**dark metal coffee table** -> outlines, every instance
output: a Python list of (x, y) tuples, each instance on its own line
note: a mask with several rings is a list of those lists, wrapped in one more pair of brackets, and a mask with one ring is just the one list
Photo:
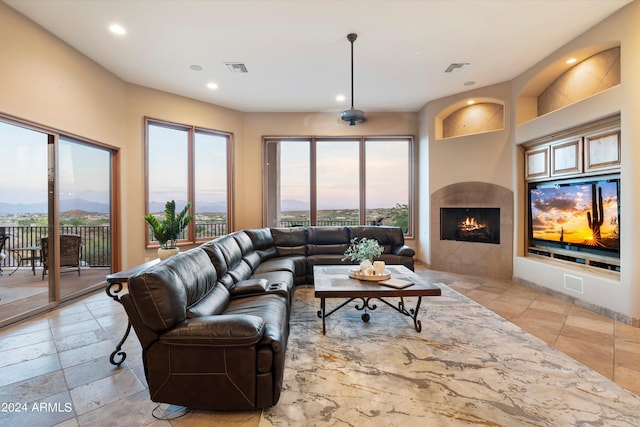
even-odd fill
[[(417, 318), (423, 296), (441, 296), (441, 289), (402, 265), (387, 265), (385, 269), (389, 271), (392, 279), (403, 279), (411, 281), (413, 285), (402, 289), (398, 289), (381, 285), (377, 282), (356, 280), (349, 277), (349, 270), (356, 268), (352, 265), (329, 265), (325, 266), (314, 266), (314, 296), (321, 299), (321, 307), (317, 314), (322, 320), (323, 334), (326, 334), (326, 318), (354, 300), (358, 299), (362, 301), (362, 305), (355, 304), (356, 309), (365, 311), (361, 317), (365, 323), (371, 318), (367, 310), (375, 310), (377, 306), (371, 303), (371, 299), (377, 299), (399, 312), (411, 318), (414, 322), (415, 331), (420, 332), (422, 328), (421, 321)], [(326, 298), (343, 298), (347, 300), (328, 312), (326, 311), (326, 303)], [(416, 307), (412, 309), (407, 309), (404, 302), (404, 297), (418, 297)], [(397, 307), (383, 298), (400, 297)]]

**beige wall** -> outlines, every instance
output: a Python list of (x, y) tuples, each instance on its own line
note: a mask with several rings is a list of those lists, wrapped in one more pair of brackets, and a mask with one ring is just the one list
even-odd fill
[(105, 143), (120, 148), (124, 142), (125, 128), (125, 100), (126, 86), (121, 80), (30, 21), (4, 3), (0, 1), (0, 38), (3, 42), (0, 51), (0, 112)]
[[(510, 138), (511, 120), (510, 83), (501, 84), (485, 87), (429, 102), (418, 114), (421, 122), (419, 142), (420, 158), (419, 195), (419, 240), (418, 259), (429, 264), (431, 260), (430, 233), (439, 233), (439, 230), (430, 230), (430, 210), (429, 201), (432, 193), (451, 184), (462, 182), (481, 182), (494, 184), (513, 190), (513, 159)], [(435, 122), (440, 115), (451, 107), (472, 98), (477, 99), (489, 98), (504, 102), (504, 129), (478, 134), (442, 139), (437, 139)]]

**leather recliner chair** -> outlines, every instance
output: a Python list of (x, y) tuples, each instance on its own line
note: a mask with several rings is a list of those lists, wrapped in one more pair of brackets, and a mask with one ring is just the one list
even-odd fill
[(227, 288), (218, 279), (217, 273), (206, 251), (199, 247), (175, 256), (129, 279), (129, 293), (122, 296), (122, 302), (142, 346), (144, 368), (152, 401), (182, 405), (192, 408), (210, 410), (252, 410), (274, 405), (279, 398), (284, 368), (284, 359), (289, 330), (288, 321), (288, 298), (277, 293), (253, 292), (233, 297)]

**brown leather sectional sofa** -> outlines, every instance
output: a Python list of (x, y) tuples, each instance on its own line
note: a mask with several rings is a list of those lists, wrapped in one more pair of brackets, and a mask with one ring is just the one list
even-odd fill
[(385, 248), (380, 258), (388, 264), (402, 264), (413, 270), (414, 251), (404, 244), (403, 234), (398, 227), (363, 227), (309, 227), (248, 229), (226, 235), (174, 256), (130, 278), (128, 293), (122, 296), (121, 300), (142, 346), (144, 368), (152, 401), (207, 410), (251, 410), (275, 405), (279, 399), (283, 378), (292, 296), (295, 284), (312, 283), (314, 265), (343, 264), (342, 257), (352, 238), (376, 238)]

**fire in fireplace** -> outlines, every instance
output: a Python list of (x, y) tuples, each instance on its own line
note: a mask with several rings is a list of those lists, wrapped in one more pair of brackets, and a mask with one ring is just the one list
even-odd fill
[(481, 208), (469, 207), (467, 208), (440, 208), (440, 216), (441, 240), (450, 240), (500, 244), (500, 208)]

